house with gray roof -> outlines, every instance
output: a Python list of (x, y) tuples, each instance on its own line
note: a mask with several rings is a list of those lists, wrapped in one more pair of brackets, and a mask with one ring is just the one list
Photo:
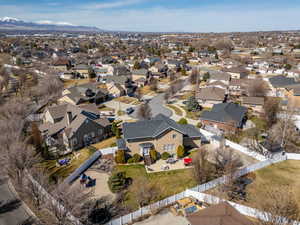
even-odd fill
[(196, 98), (199, 103), (205, 107), (213, 107), (214, 104), (222, 103), (226, 101), (226, 90), (222, 88), (216, 87), (212, 86), (214, 87), (210, 87), (200, 88), (199, 90), (196, 94)]
[(276, 76), (269, 78), (269, 82), (273, 96), (280, 97), (284, 97), (284, 93), (285, 89), (287, 86), (291, 86), (296, 84), (299, 82), (296, 82), (294, 78), (291, 78), (281, 75), (277, 76)]
[(230, 102), (231, 103), (225, 103), (215, 104), (211, 110), (209, 111), (205, 110), (200, 117), (201, 122), (209, 129), (211, 127), (218, 129), (223, 132), (235, 132), (239, 129), (242, 129), (245, 122), (246, 122), (247, 118), (246, 119), (247, 113), (247, 108), (238, 104)]
[(171, 154), (176, 154), (176, 151), (179, 146), (183, 146), (189, 148), (197, 148), (201, 146), (201, 142), (204, 138), (197, 128), (192, 125), (181, 125), (177, 123), (173, 120), (161, 114), (160, 114), (149, 120), (143, 120), (135, 122), (127, 123), (123, 123), (122, 127), (123, 135), (123, 139), (117, 142), (118, 144), (118, 148), (122, 150), (127, 150), (129, 154), (133, 154), (137, 153), (141, 155), (145, 158), (149, 157), (149, 150), (154, 149), (160, 153), (167, 152)]
[(100, 141), (110, 136), (111, 134), (111, 125), (109, 121), (105, 118), (101, 118), (99, 113), (100, 113), (96, 105), (92, 104), (77, 106), (70, 104), (66, 104), (48, 107), (44, 113), (43, 122), (39, 127), (39, 128), (45, 140), (47, 145), (51, 148), (57, 148), (69, 151), (76, 150)]

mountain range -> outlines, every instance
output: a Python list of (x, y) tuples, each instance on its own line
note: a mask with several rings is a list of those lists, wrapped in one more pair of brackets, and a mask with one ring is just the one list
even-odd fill
[(15, 18), (7, 17), (3, 17), (5, 18), (0, 18), (0, 30), (24, 30), (31, 31), (29, 30), (50, 31), (80, 31), (93, 32), (97, 32), (104, 31), (96, 27), (90, 26), (79, 26), (75, 25), (65, 22), (40, 21), (38, 22), (29, 22), (25, 21)]

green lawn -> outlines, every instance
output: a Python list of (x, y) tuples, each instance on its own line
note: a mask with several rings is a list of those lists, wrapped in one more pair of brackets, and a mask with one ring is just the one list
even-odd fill
[[(188, 188), (196, 186), (197, 184), (193, 177), (191, 169), (174, 170), (170, 171), (154, 173), (147, 174), (144, 165), (120, 165), (116, 167), (116, 171), (122, 171), (126, 172), (126, 176), (132, 178), (133, 180), (141, 176), (145, 177), (150, 181), (157, 181), (162, 189), (161, 198), (162, 199), (175, 194), (183, 191)], [(128, 193), (127, 198), (125, 204), (129, 207), (133, 209), (139, 208), (135, 200), (134, 193)]]
[(183, 115), (183, 113), (181, 109), (173, 105), (169, 104), (166, 105), (166, 106), (174, 110), (176, 114), (176, 115), (181, 116)]
[(266, 122), (263, 118), (255, 116), (251, 116), (249, 119), (255, 124), (257, 128), (261, 130), (265, 130), (266, 128)]
[(74, 171), (92, 155), (98, 149), (109, 147), (114, 143), (115, 143), (116, 139), (115, 137), (111, 137), (111, 138), (105, 140), (98, 143), (92, 145), (92, 147), (88, 147), (80, 150), (75, 153), (77, 157), (71, 154), (61, 157), (64, 158), (68, 158), (66, 157), (72, 158), (72, 160), (70, 164), (66, 166), (61, 166), (57, 167), (56, 164), (57, 164), (57, 160), (46, 160), (39, 165), (44, 168), (49, 172), (49, 176), (55, 176), (63, 179), (67, 177)]

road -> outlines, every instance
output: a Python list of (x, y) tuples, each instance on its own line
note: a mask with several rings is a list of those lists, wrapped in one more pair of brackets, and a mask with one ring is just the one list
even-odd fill
[[(171, 117), (172, 115), (172, 111), (165, 107), (164, 106), (164, 93), (160, 94), (159, 94), (154, 97), (149, 101), (149, 105), (151, 109), (152, 117), (154, 117), (159, 114), (162, 114), (168, 117)], [(134, 109), (136, 110), (131, 114), (131, 117), (136, 118), (138, 118), (137, 112), (138, 112), (140, 106), (136, 106)]]
[[(31, 217), (30, 215), (34, 215), (32, 213), (24, 203), (22, 203), (19, 205), (16, 204), (16, 207), (7, 212), (3, 213), (0, 212), (0, 224), (3, 225), (18, 225), (22, 224), (25, 220)], [(5, 202), (16, 199), (16, 195), (17, 195), (12, 185), (5, 181), (6, 182), (0, 183), (0, 202)]]

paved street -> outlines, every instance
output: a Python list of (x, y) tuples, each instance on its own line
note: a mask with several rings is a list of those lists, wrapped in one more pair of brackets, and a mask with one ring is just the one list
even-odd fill
[[(10, 211), (5, 213), (0, 213), (0, 224), (3, 225), (19, 225), (23, 223), (24, 221), (30, 217), (28, 211), (26, 211), (24, 203), (21, 203), (21, 205)], [(6, 182), (2, 183), (4, 184), (0, 184), (0, 202), (5, 202), (16, 199), (14, 190), (12, 190), (12, 187)]]

